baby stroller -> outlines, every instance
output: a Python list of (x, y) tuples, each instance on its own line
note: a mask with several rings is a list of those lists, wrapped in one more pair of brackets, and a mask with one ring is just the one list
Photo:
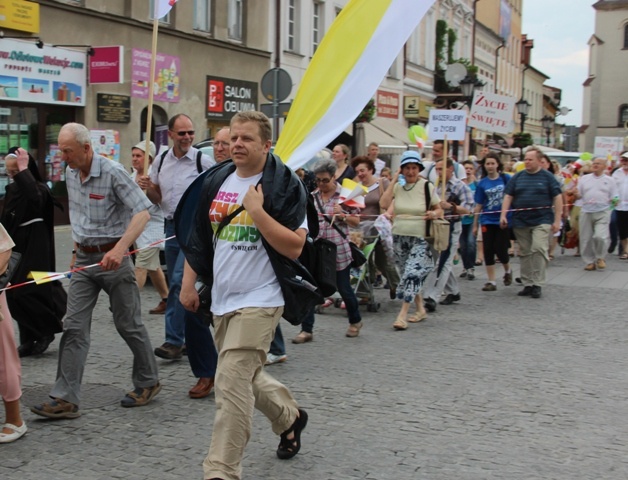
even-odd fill
[(374, 265), (373, 259), (375, 247), (379, 241), (379, 237), (375, 237), (375, 240), (365, 245), (362, 250), (367, 260), (361, 267), (351, 269), (352, 278), (351, 279), (357, 299), (358, 298), (360, 305), (366, 304), (368, 312), (377, 312), (381, 306), (380, 303), (375, 301), (373, 282), (371, 280), (371, 274), (370, 270)]

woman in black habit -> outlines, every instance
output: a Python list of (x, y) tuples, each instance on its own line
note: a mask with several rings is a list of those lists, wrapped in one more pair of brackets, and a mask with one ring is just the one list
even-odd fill
[[(5, 158), (5, 166), (7, 174), (12, 181), (7, 185), (1, 221), (15, 243), (14, 251), (22, 253), (21, 261), (10, 283), (17, 284), (28, 280), (27, 276), (30, 271), (55, 272), (55, 256), (53, 223), (55, 206), (62, 208), (42, 179), (34, 158), (23, 149), (13, 146)], [(7, 291), (7, 299), (11, 314), (18, 324), (20, 339), (18, 350), (20, 357), (42, 354), (54, 339), (54, 334), (62, 331), (62, 320), (66, 311), (67, 295), (59, 280), (39, 285), (31, 284)]]

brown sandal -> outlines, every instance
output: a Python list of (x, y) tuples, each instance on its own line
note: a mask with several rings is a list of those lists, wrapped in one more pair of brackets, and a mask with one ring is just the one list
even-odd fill
[(158, 381), (158, 383), (151, 387), (147, 387), (145, 388), (139, 387), (128, 393), (126, 395), (121, 401), (121, 407), (134, 407), (147, 405), (161, 390), (161, 385)]

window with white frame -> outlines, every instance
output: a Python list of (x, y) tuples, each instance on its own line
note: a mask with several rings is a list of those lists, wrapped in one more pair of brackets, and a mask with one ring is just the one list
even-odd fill
[(312, 42), (313, 44), (312, 53), (315, 53), (318, 46), (322, 37), (323, 29), (323, 3), (315, 0), (313, 3), (313, 12), (312, 35)]
[(194, 29), (200, 31), (207, 32), (211, 32), (212, 23), (211, 22), (211, 16), (212, 0), (194, 0)]
[(299, 0), (288, 0), (287, 19), (287, 34), (286, 38), (287, 42), (286, 48), (289, 51), (297, 53), (299, 49), (299, 40), (298, 35), (300, 31), (299, 24)]
[(243, 37), (243, 0), (229, 0), (228, 7), (228, 35), (230, 39), (242, 41)]

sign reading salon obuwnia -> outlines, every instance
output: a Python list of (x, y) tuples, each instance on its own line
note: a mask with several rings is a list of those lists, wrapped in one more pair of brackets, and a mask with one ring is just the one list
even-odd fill
[(258, 110), (258, 84), (259, 83), (227, 78), (207, 76), (207, 89), (206, 118), (210, 120), (229, 120), (237, 113), (243, 111)]

